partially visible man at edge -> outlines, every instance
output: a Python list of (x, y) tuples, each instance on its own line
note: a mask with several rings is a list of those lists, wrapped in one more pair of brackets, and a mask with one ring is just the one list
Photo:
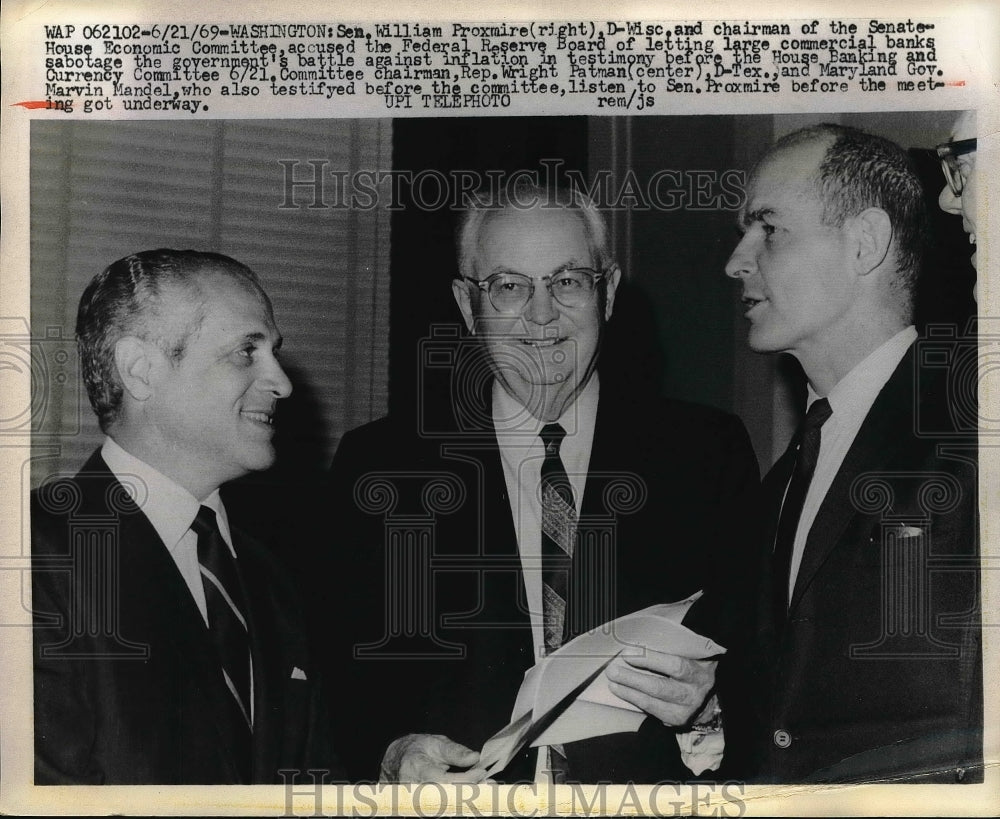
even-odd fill
[(322, 768), (339, 779), (316, 663), (309, 650), (297, 595), (276, 557), (229, 519), (219, 490), (224, 483), (274, 463), (273, 423), (276, 406), (293, 389), (276, 357), (281, 341), (268, 298), (252, 270), (222, 254), (161, 249), (136, 253), (116, 261), (94, 278), (81, 297), (76, 330), (89, 398), (106, 438), (75, 477), (52, 477), (31, 495), (34, 634), (35, 784), (239, 784), (283, 782), (278, 769)]
[(808, 381), (808, 411), (800, 431), (764, 480), (764, 537), (760, 554), (762, 583), (749, 659), (756, 681), (758, 779), (767, 782), (954, 782), (982, 780), (982, 676), (978, 586), (977, 439), (974, 431), (957, 427), (954, 402), (968, 399), (952, 390), (942, 356), (924, 355), (912, 321), (913, 294), (921, 261), (925, 221), (922, 189), (903, 150), (887, 140), (835, 124), (797, 130), (777, 142), (752, 170), (740, 223), (743, 234), (725, 269), (742, 287), (751, 350), (788, 353), (799, 361)]
[[(451, 289), (470, 335), (455, 343), (450, 396), (426, 416), (387, 417), (345, 435), (334, 459), (332, 516), (343, 546), (329, 557), (350, 580), (339, 601), (342, 645), (333, 662), (352, 662), (353, 711), (362, 718), (351, 734), (356, 777), (367, 778), (380, 770), (383, 781), (460, 781), (479, 777), (477, 749), (508, 721), (524, 674), (539, 658), (575, 636), (625, 613), (713, 588), (740, 552), (759, 473), (745, 430), (737, 418), (709, 408), (666, 400), (615, 378), (615, 362), (597, 358), (605, 325), (612, 315), (622, 275), (608, 248), (604, 217), (578, 192), (558, 194), (525, 185), (513, 196), (468, 209), (459, 234), (459, 274)], [(739, 707), (720, 730), (716, 663), (648, 651), (611, 667), (612, 691), (648, 715), (637, 733), (617, 733), (522, 753), (499, 778), (507, 780), (650, 782), (722, 776), (692, 760), (725, 736), (727, 764), (739, 753)], [(405, 576), (391, 576), (391, 525), (411, 514), (430, 523), (432, 539), (423, 550), (415, 543), (405, 551)], [(685, 620), (694, 629), (710, 635), (725, 607), (708, 592)], [(547, 542), (559, 539), (569, 589), (549, 586)], [(554, 471), (563, 474), (562, 524), (554, 524), (544, 481)], [(454, 503), (434, 508), (425, 492), (437, 478), (461, 488)], [(377, 507), (374, 480), (392, 501), (391, 509)], [(424, 607), (418, 612), (400, 609), (393, 592)], [(409, 644), (395, 629), (409, 629)], [(385, 655), (410, 649), (411, 657)]]
[[(959, 116), (954, 125), (949, 141), (937, 146), (937, 153), (941, 160), (946, 182), (939, 196), (939, 205), (943, 211), (961, 216), (963, 228), (968, 235), (970, 243), (974, 248), (970, 261), (978, 272), (977, 217), (978, 186), (976, 164), (977, 142), (974, 112), (966, 111)], [(978, 301), (978, 279), (973, 292), (974, 298)]]

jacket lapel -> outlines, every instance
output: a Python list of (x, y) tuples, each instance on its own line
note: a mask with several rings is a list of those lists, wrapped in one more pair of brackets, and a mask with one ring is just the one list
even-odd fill
[(477, 537), (467, 545), (470, 549), (481, 551), (492, 557), (517, 557), (519, 553), (496, 429), (493, 418), (492, 395), (494, 380), (486, 378), (479, 391), (463, 397), (462, 406), (466, 408), (462, 422), (456, 420), (452, 435), (438, 443), (432, 440), (429, 444), (437, 449), (430, 461), (447, 465), (449, 461), (473, 466), (477, 479), (467, 489), (477, 495), (468, 499), (465, 506), (476, 515)]
[[(650, 543), (637, 546), (634, 538), (626, 555), (622, 528), (631, 516), (623, 512), (618, 502), (625, 498), (642, 496), (649, 489), (641, 475), (647, 444), (643, 431), (646, 420), (643, 407), (632, 405), (603, 384), (598, 406), (583, 498), (578, 511), (579, 522), (571, 572), (571, 590), (566, 615), (569, 626), (568, 639), (597, 627), (631, 610), (631, 600), (622, 599), (642, 568), (644, 555), (655, 552)], [(645, 504), (670, 504), (667, 498), (646, 497)], [(657, 454), (668, 461), (673, 453), (663, 450)]]
[(482, 629), (510, 629), (521, 636), (529, 650), (531, 645), (530, 620), (525, 604), (524, 582), (516, 534), (497, 435), (492, 416), (492, 380), (488, 379), (477, 397), (479, 402), (468, 415), (463, 426), (445, 440), (428, 442), (435, 449), (427, 462), (465, 476), (467, 497), (457, 515), (443, 517), (436, 536), (492, 570), (480, 572), (477, 610), (444, 617), (444, 625), (466, 628), (477, 625)]
[(797, 452), (791, 445), (774, 465), (765, 478), (762, 487), (763, 508), (768, 510), (768, 517), (763, 528), (763, 536), (762, 547), (758, 556), (759, 564), (760, 592), (758, 596), (757, 607), (758, 623), (767, 625), (769, 634), (780, 632), (783, 621), (775, 623), (776, 614), (774, 603), (773, 553), (784, 495), (793, 473)]
[(214, 745), (220, 757), (231, 770), (234, 782), (239, 779), (232, 755), (225, 750), (232, 747), (232, 740), (221, 718), (230, 708), (219, 665), (203, 619), (180, 572), (155, 529), (96, 452), (83, 469), (96, 480), (92, 485), (98, 492), (102, 484), (105, 508), (115, 511), (119, 526), (120, 607), (119, 620), (127, 637), (131, 623), (147, 623), (151, 652), (168, 651), (176, 655), (176, 664), (209, 703), (202, 713), (211, 716), (205, 730), (214, 730), (215, 738), (206, 740), (205, 746)]
[(843, 533), (859, 511), (851, 500), (851, 487), (860, 475), (882, 469), (891, 460), (907, 438), (899, 433), (900, 429), (909, 429), (914, 422), (913, 395), (915, 353), (912, 345), (874, 402), (820, 507), (809, 533), (789, 607), (790, 613), (794, 611), (817, 573), (840, 540)]

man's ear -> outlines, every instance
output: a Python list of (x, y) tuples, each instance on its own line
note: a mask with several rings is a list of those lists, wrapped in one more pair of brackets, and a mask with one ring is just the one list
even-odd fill
[(612, 316), (616, 292), (621, 276), (621, 271), (619, 265), (615, 264), (605, 273), (605, 313), (604, 317), (605, 321), (609, 320)]
[(884, 262), (889, 253), (893, 238), (893, 230), (890, 218), (882, 208), (869, 207), (853, 218), (852, 229), (856, 243), (856, 261), (858, 275), (864, 276), (876, 269)]
[(134, 336), (125, 336), (116, 342), (114, 351), (116, 368), (125, 390), (133, 399), (140, 401), (146, 400), (152, 394), (153, 347), (151, 343)]
[(474, 314), (471, 302), (471, 297), (468, 283), (463, 279), (455, 278), (452, 282), (453, 295), (460, 310), (468, 330), (475, 335), (474, 324)]

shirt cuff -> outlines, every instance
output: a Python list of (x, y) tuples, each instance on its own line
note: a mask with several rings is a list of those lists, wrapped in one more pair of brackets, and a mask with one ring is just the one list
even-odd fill
[(724, 753), (725, 741), (722, 719), (722, 712), (717, 696), (713, 694), (703, 710), (696, 719), (690, 731), (676, 734), (683, 763), (697, 776), (708, 770), (716, 770), (720, 767)]

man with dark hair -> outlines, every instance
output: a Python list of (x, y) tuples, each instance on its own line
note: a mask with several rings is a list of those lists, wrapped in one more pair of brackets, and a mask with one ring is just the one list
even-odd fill
[(904, 152), (891, 142), (851, 128), (823, 125), (795, 132), (779, 141), (753, 169), (741, 218), (743, 237), (727, 262), (726, 273), (741, 283), (752, 350), (790, 353), (799, 361), (808, 381), (809, 410), (793, 443), (764, 480), (765, 537), (760, 555), (763, 577), (755, 635), (746, 654), (755, 671), (760, 725), (757, 758), (762, 782), (953, 782), (982, 779), (982, 676), (978, 622), (978, 514), (975, 434), (963, 436), (950, 411), (946, 368), (922, 344), (910, 322), (924, 220), (921, 188)]
[[(336, 602), (346, 609), (335, 621), (343, 647), (335, 662), (351, 662), (358, 721), (351, 732), (353, 776), (368, 777), (380, 769), (384, 781), (460, 781), (482, 777), (477, 750), (508, 722), (526, 670), (575, 636), (651, 604), (678, 601), (712, 585), (730, 549), (742, 545), (726, 527), (739, 525), (757, 481), (756, 461), (740, 421), (722, 412), (662, 399), (616, 380), (614, 362), (598, 361), (601, 338), (616, 301), (622, 273), (610, 254), (603, 217), (584, 196), (521, 185), (513, 196), (469, 207), (459, 237), (459, 273), (451, 288), (469, 334), (444, 349), (426, 348), (432, 362), (448, 362), (449, 382), (440, 406), (433, 404), (431, 381), (424, 380), (424, 413), (383, 419), (344, 436), (334, 460), (331, 516), (346, 547), (331, 556), (342, 576), (366, 580), (339, 584)], [(611, 689), (639, 714), (601, 736), (523, 750), (498, 779), (653, 782), (716, 776), (721, 747), (716, 678), (716, 658), (695, 659), (650, 651), (625, 654), (608, 668)], [(704, 634), (710, 632), (711, 608), (697, 603), (685, 623)], [(727, 753), (738, 747), (727, 724)]]
[(277, 401), (290, 395), (291, 385), (276, 357), (281, 342), (269, 299), (251, 269), (223, 255), (191, 251), (151, 250), (119, 259), (92, 280), (81, 298), (76, 329), (89, 398), (107, 439), (76, 476), (50, 478), (31, 497), (35, 676), (35, 784), (230, 784), (280, 781), (279, 768), (334, 768), (317, 670), (308, 650), (296, 595), (274, 555), (230, 522), (218, 488), (226, 482), (273, 464), (272, 423)]

